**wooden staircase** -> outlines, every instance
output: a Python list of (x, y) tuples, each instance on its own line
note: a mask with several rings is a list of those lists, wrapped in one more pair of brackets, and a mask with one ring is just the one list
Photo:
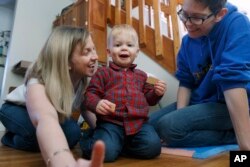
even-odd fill
[[(178, 52), (180, 45), (179, 21), (177, 14), (177, 10), (183, 2), (183, 0), (119, 0), (115, 0), (115, 4), (111, 4), (112, 0), (108, 0), (107, 9), (107, 24), (111, 27), (117, 24), (129, 24), (133, 26), (137, 31), (139, 36), (140, 50), (164, 68), (170, 73), (174, 73), (176, 69), (176, 56)], [(133, 13), (137, 13), (137, 18), (133, 17)], [(165, 27), (161, 26), (164, 22)]]
[[(169, 72), (174, 73), (176, 69), (176, 58), (180, 45), (180, 22), (177, 16), (177, 11), (181, 6), (183, 0), (77, 0), (77, 1), (64, 9), (62, 11), (61, 15), (58, 15), (53, 23), (53, 27), (61, 25), (69, 25), (74, 26), (87, 27), (92, 34), (93, 40), (97, 48), (97, 52), (99, 56), (99, 64), (107, 64), (106, 46), (107, 36), (107, 26), (111, 27), (117, 24), (130, 24), (135, 28), (139, 36), (140, 50)], [(103, 9), (107, 9), (104, 12)]]

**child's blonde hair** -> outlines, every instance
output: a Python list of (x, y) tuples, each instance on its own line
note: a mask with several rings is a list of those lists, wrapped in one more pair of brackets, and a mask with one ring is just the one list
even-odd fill
[(111, 47), (111, 45), (113, 41), (113, 39), (121, 33), (126, 33), (131, 37), (134, 39), (136, 46), (139, 46), (138, 39), (138, 35), (136, 31), (131, 25), (125, 24), (118, 24), (120, 25), (116, 25), (114, 26), (109, 34), (108, 39), (108, 47)]

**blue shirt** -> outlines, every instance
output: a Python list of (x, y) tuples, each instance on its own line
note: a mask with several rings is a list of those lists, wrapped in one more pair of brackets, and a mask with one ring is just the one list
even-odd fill
[(245, 16), (237, 11), (236, 7), (228, 3), (227, 2), (228, 13), (221, 21), (216, 24), (208, 35), (199, 38), (193, 39), (187, 35), (183, 37), (181, 48), (178, 54), (177, 61), (177, 69), (176, 76), (180, 82), (180, 85), (192, 89), (190, 104), (195, 104), (207, 102), (224, 102), (224, 98), (223, 91), (234, 88), (246, 88), (248, 93), (248, 97), (250, 97), (250, 26), (249, 19)]

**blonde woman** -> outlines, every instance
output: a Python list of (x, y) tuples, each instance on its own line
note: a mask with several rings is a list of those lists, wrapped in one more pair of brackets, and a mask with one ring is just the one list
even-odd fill
[(25, 83), (8, 95), (0, 111), (0, 118), (7, 131), (1, 140), (3, 144), (16, 149), (31, 151), (41, 151), (43, 157), (48, 166), (58, 167), (67, 166), (88, 166), (97, 167), (102, 166), (104, 146), (102, 142), (98, 143), (95, 148), (96, 149), (93, 157), (92, 162), (81, 159), (76, 161), (69, 150), (76, 145), (80, 138), (80, 129), (76, 122), (70, 118), (72, 111), (81, 108), (82, 97), (86, 84), (86, 78), (94, 74), (98, 57), (91, 37), (89, 33), (86, 29), (63, 26), (54, 29), (44, 46), (38, 58), (28, 71), (26, 75)]

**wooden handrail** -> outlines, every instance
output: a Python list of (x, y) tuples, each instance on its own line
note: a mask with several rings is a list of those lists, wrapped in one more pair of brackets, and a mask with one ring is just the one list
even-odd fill
[(139, 8), (139, 43), (141, 47), (144, 47), (146, 44), (146, 32), (145, 27), (146, 29), (145, 17), (144, 19), (145, 13), (144, 15), (145, 7), (145, 0), (139, 0), (138, 4)]
[(177, 0), (178, 4), (182, 4), (181, 5), (183, 4), (183, 0)]
[(126, 24), (132, 25), (132, 0), (126, 0), (125, 3), (126, 17)]
[(156, 1), (153, 1), (154, 17), (154, 23), (155, 41), (156, 55), (158, 58), (162, 58), (162, 38), (160, 28), (160, 2), (155, 0)]
[(107, 0), (107, 10), (106, 11), (107, 15), (107, 19), (108, 23), (111, 22), (111, 0)]
[(179, 50), (180, 44), (180, 35), (179, 31), (178, 18), (176, 10), (177, 5), (178, 5), (176, 1), (177, 0), (170, 0), (169, 7), (170, 5), (170, 13), (172, 20), (172, 27), (176, 27), (178, 28), (173, 28), (173, 37), (174, 41), (173, 39), (174, 45), (174, 53), (176, 56)]
[(170, 15), (170, 7), (168, 5), (161, 3), (161, 11), (168, 15)]
[(116, 0), (115, 3), (115, 24), (121, 24), (121, 0)]

